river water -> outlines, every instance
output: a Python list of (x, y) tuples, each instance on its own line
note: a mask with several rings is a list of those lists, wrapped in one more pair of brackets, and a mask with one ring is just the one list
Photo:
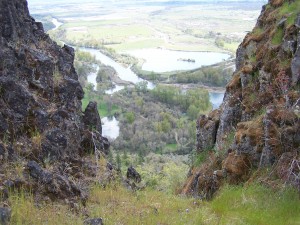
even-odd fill
[(157, 49), (142, 49), (131, 51), (125, 52), (137, 58), (141, 58), (145, 60), (145, 61), (142, 67), (143, 70), (157, 72), (165, 72), (187, 70), (192, 70), (198, 68), (202, 66), (210, 65), (221, 62), (229, 58), (230, 56), (229, 54), (214, 52), (200, 52), (178, 51), (164, 49), (160, 49), (156, 48)]
[(55, 18), (54, 19), (53, 17), (52, 22), (55, 26), (56, 27), (51, 30), (56, 30), (57, 29), (62, 25), (64, 24), (60, 22)]

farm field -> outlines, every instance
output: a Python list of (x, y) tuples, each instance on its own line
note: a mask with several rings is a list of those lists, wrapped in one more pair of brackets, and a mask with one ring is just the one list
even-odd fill
[(70, 44), (97, 47), (103, 46), (114, 49), (118, 52), (125, 52), (131, 50), (145, 48), (164, 48), (172, 50), (191, 51), (198, 51), (229, 52), (234, 53), (238, 45), (246, 34), (254, 25), (261, 9), (262, 2), (239, 3), (233, 2), (219, 2), (217, 8), (215, 3), (203, 2), (163, 2), (159, 1), (143, 3), (137, 3), (134, 1), (117, 2), (89, 1), (83, 4), (75, 1), (68, 1), (61, 3), (55, 1), (52, 3), (36, 3), (32, 4), (31, 12), (40, 16), (48, 16), (47, 18), (55, 18), (64, 24), (60, 28), (50, 32), (51, 35)]

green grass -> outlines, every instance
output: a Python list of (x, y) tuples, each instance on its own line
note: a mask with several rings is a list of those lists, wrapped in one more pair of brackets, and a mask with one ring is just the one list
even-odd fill
[(283, 40), (284, 32), (283, 28), (281, 27), (279, 28), (277, 28), (277, 29), (273, 37), (272, 36), (272, 41), (270, 42), (274, 45), (278, 45), (281, 44), (282, 40)]
[(176, 224), (180, 225), (185, 224), (200, 224), (202, 221), (202, 213), (200, 212), (200, 208), (195, 205), (193, 199), (182, 198), (172, 195), (170, 195), (159, 192), (153, 190), (141, 191), (134, 193), (128, 191), (123, 188), (117, 188), (114, 190), (108, 189), (108, 190), (96, 187), (92, 190), (93, 199), (93, 203), (98, 205), (93, 209), (91, 214), (95, 217), (103, 216), (104, 220), (104, 223), (108, 225), (119, 224), (129, 224), (127, 225), (136, 224)]
[(177, 144), (175, 143), (171, 144), (168, 144), (165, 146), (171, 149), (176, 150), (177, 148)]
[(224, 47), (224, 49), (229, 51), (235, 54), (237, 49), (240, 44), (240, 42), (233, 42), (229, 43), (225, 42), (224, 45), (223, 49)]
[(200, 153), (196, 153), (195, 158), (193, 164), (193, 166), (197, 166), (195, 167), (199, 166), (206, 161), (209, 155), (210, 151), (210, 149), (206, 149), (204, 150)]
[(170, 153), (178, 151), (177, 150), (178, 145), (175, 143), (173, 144), (166, 144), (162, 151), (162, 153)]
[(299, 14), (300, 10), (300, 1), (294, 1), (290, 3), (289, 2), (285, 2), (280, 8), (280, 10), (278, 14), (279, 19), (283, 18), (281, 17), (288, 14), (289, 14), (289, 16), (287, 20), (287, 25), (289, 26), (294, 24), (298, 14)]
[(46, 225), (44, 224), (51, 225), (82, 225), (82, 216), (75, 214), (68, 209), (67, 205), (63, 205), (58, 203), (47, 204), (41, 203), (37, 206), (32, 195), (22, 192), (18, 194), (16, 193), (11, 195), (9, 199), (9, 204), (10, 202), (12, 212), (10, 224), (15, 225)]
[(300, 224), (300, 206), (299, 197), (296, 191), (291, 189), (286, 189), (282, 191), (274, 191), (260, 185), (251, 185), (251, 186), (244, 188), (240, 186), (226, 186), (212, 202), (211, 205), (212, 210), (220, 217), (220, 224), (270, 224), (274, 225), (291, 224)]
[(183, 197), (150, 189), (146, 189), (142, 191), (131, 192), (122, 187), (117, 184), (113, 184), (104, 188), (97, 185), (92, 186), (86, 208), (79, 204), (80, 210), (77, 214), (65, 205), (59, 203), (43, 204), (44, 203), (35, 204), (32, 195), (18, 194), (13, 194), (9, 199), (9, 203), (12, 210), (12, 217), (11, 224), (18, 225), (43, 225), (41, 224), (54, 225), (59, 224), (64, 225), (73, 224), (71, 225), (83, 224), (84, 217), (81, 212), (88, 212), (90, 218), (102, 217), (105, 225), (126, 224), (130, 225), (139, 224), (149, 225), (156, 224), (181, 225), (197, 225), (201, 224), (214, 225), (224, 224), (237, 225), (244, 224), (255, 225), (259, 224), (266, 225), (282, 225), (284, 224), (295, 225), (300, 223), (300, 203), (298, 193), (294, 190), (287, 188), (280, 191), (276, 191), (257, 184), (253, 184), (247, 187), (235, 186), (225, 186), (211, 202), (204, 202), (191, 198)]

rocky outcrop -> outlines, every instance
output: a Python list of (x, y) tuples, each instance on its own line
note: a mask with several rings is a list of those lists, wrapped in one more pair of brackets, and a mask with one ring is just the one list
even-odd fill
[[(0, 0), (0, 136), (0, 190), (7, 190), (8, 186), (14, 187), (24, 185), (33, 191), (38, 190), (52, 198), (82, 198), (83, 192), (75, 182), (90, 176), (96, 176), (97, 172), (96, 161), (87, 160), (83, 157), (93, 151), (108, 153), (109, 141), (102, 136), (101, 120), (98, 113), (96, 103), (90, 103), (83, 114), (81, 107), (81, 100), (84, 94), (83, 90), (78, 81), (78, 77), (73, 65), (74, 57), (74, 49), (68, 46), (59, 47), (44, 31), (43, 25), (32, 18), (29, 14), (26, 0)], [(13, 172), (8, 178), (4, 174), (13, 161), (17, 165), (22, 165), (25, 169), (20, 173)], [(43, 192), (37, 184), (43, 184), (45, 188)]]
[[(295, 169), (299, 165), (300, 144), (299, 140), (300, 122), (299, 114), (300, 100), (300, 92), (299, 88), (300, 82), (300, 41), (299, 8), (296, 1), (281, 0), (271, 1), (264, 7), (253, 31), (248, 34), (237, 50), (236, 65), (236, 70), (233, 75), (232, 80), (228, 83), (223, 103), (219, 109), (199, 118), (197, 125), (197, 145), (198, 153), (213, 150), (221, 157), (222, 163), (209, 167), (205, 164), (193, 170), (198, 172), (192, 172), (184, 190), (197, 190), (194, 194), (200, 193), (204, 190), (217, 190), (214, 184), (226, 181), (234, 184), (251, 180), (251, 173), (263, 167), (281, 168), (282, 172), (277, 172), (279, 178), (284, 182), (289, 182), (299, 186), (299, 170)], [(210, 181), (201, 186), (199, 179), (204, 174), (207, 178), (211, 177)], [(288, 167), (290, 176), (286, 176)]]
[(103, 225), (103, 221), (102, 218), (97, 218), (95, 219), (88, 219), (84, 221), (84, 225)]
[(198, 153), (202, 152), (209, 149), (213, 147), (216, 141), (216, 138), (219, 125), (219, 110), (216, 110), (209, 115), (211, 116), (201, 115), (197, 122), (197, 141), (198, 139), (197, 145), (197, 149)]
[(4, 208), (0, 207), (0, 224), (3, 225), (8, 225), (10, 221), (11, 215), (11, 210), (8, 208)]

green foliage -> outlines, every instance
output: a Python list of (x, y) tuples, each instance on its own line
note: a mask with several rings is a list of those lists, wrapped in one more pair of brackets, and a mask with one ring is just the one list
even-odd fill
[(210, 104), (208, 91), (198, 88), (200, 89), (192, 89), (185, 91), (187, 92), (182, 92), (180, 88), (170, 86), (158, 85), (150, 92), (153, 94), (154, 98), (162, 102), (172, 106), (179, 106), (183, 111), (188, 113), (191, 117), (193, 120), (199, 113), (200, 112), (205, 112), (211, 109), (211, 104)]
[(140, 81), (142, 82), (137, 82), (139, 83), (135, 84), (135, 88), (137, 92), (141, 92), (145, 93), (147, 90), (147, 81)]
[(221, 64), (210, 66), (206, 66), (201, 68), (194, 71), (188, 72), (179, 73), (171, 76), (173, 80), (174, 80), (179, 83), (200, 83), (209, 86), (224, 87), (230, 79), (233, 72), (233, 70), (224, 63), (225, 64), (219, 63)]
[(161, 155), (150, 153), (145, 159), (145, 163), (142, 164), (136, 167), (138, 171), (141, 175), (143, 181), (147, 187), (162, 191), (168, 193), (175, 193), (182, 185), (185, 182), (187, 173), (189, 169), (189, 167), (186, 162), (188, 157), (183, 156)]
[(195, 166), (199, 166), (203, 163), (205, 162), (208, 157), (208, 151), (203, 151), (205, 152), (202, 152), (198, 154), (195, 155), (195, 158), (193, 164)]
[(127, 112), (125, 115), (127, 123), (132, 124), (134, 122), (135, 118), (135, 113), (133, 112)]
[(281, 44), (282, 40), (283, 40), (284, 32), (283, 28), (282, 27), (278, 27), (273, 37), (271, 42), (272, 42), (273, 45), (277, 45)]
[(299, 14), (300, 10), (300, 2), (298, 1), (285, 1), (283, 5), (280, 7), (278, 15), (278, 19), (281, 19), (283, 15), (284, 16), (287, 16), (287, 26), (293, 25), (294, 24), (298, 14)]

